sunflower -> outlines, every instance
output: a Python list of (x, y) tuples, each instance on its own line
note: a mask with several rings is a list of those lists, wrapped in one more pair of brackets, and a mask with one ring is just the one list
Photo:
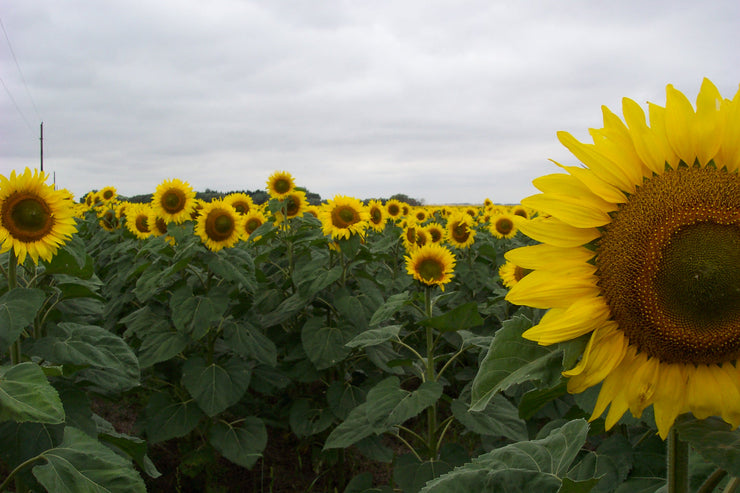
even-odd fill
[(510, 208), (510, 213), (524, 218), (529, 218), (531, 217), (531, 213), (527, 209), (527, 208), (521, 205), (515, 205)]
[(337, 195), (333, 200), (329, 200), (327, 204), (324, 205), (319, 213), (319, 219), (321, 220), (323, 233), (330, 236), (334, 239), (347, 239), (354, 234), (363, 234), (368, 225), (370, 218), (370, 213), (360, 200), (352, 197)]
[(432, 286), (437, 285), (444, 291), (444, 284), (449, 283), (454, 276), (453, 271), (456, 262), (454, 254), (447, 248), (438, 244), (430, 243), (414, 250), (410, 254), (406, 256), (406, 261), (407, 273), (413, 276), (413, 278), (426, 285)]
[(266, 216), (260, 211), (255, 209), (247, 213), (244, 217), (244, 237), (250, 237), (253, 232), (259, 227), (264, 224), (267, 220)]
[(473, 223), (473, 218), (468, 214), (464, 212), (451, 213), (447, 220), (447, 242), (458, 248), (467, 248), (474, 242), (475, 230), (472, 229)]
[(283, 200), (295, 189), (295, 183), (291, 174), (285, 171), (276, 171), (267, 179), (267, 190), (270, 196), (279, 200)]
[(511, 288), (532, 271), (517, 265), (513, 262), (507, 260), (504, 264), (499, 267), (498, 273), (504, 287)]
[(114, 201), (117, 197), (117, 193), (116, 188), (111, 186), (108, 186), (103, 188), (98, 192), (98, 196), (102, 202), (107, 203)]
[(284, 210), (275, 213), (276, 223), (281, 223), (284, 219), (284, 213), (288, 220), (289, 219), (302, 216), (307, 209), (308, 205), (305, 192), (298, 190), (294, 190), (286, 194), (282, 200), (284, 203)]
[(436, 222), (432, 222), (425, 225), (424, 228), (430, 236), (430, 241), (433, 243), (443, 243), (446, 239), (446, 230), (443, 226)]
[(402, 229), (401, 237), (404, 248), (408, 251), (414, 250), (416, 247), (416, 231), (419, 227), (413, 219), (414, 218), (409, 218), (403, 222)]
[(208, 249), (212, 251), (218, 251), (224, 248), (233, 247), (241, 237), (241, 233), (244, 229), (244, 216), (240, 215), (231, 205), (227, 204), (222, 200), (215, 200), (205, 204), (197, 219), (194, 230), (195, 234), (199, 236)]
[(491, 218), (490, 232), (497, 238), (512, 238), (517, 234), (517, 229), (514, 223), (514, 218), (509, 214), (500, 214)]
[(126, 211), (126, 228), (139, 239), (144, 239), (152, 235), (152, 230), (151, 219), (152, 214), (151, 207), (146, 204), (131, 204)]
[(118, 219), (114, 208), (109, 207), (101, 211), (98, 215), (99, 221), (99, 225), (104, 229), (110, 232), (114, 231), (118, 225)]
[(587, 167), (561, 167), (568, 173), (543, 176), (533, 182), (542, 193), (523, 200), (521, 204), (550, 216), (538, 220), (516, 221), (524, 233), (543, 244), (506, 252), (506, 258), (533, 271), (512, 288), (506, 298), (512, 303), (550, 309), (538, 324), (524, 333), (524, 337), (547, 345), (589, 334), (589, 341), (577, 366), (564, 372), (570, 392), (576, 393), (602, 382), (591, 420), (601, 416), (608, 406), (605, 428), (610, 429), (628, 409), (636, 418), (652, 404), (659, 435), (665, 438), (679, 413), (692, 412), (699, 420), (716, 414), (736, 428), (740, 423), (740, 176), (740, 91), (730, 100), (723, 99), (714, 85), (705, 78), (694, 108), (684, 95), (669, 85), (665, 107), (649, 104), (649, 125), (641, 106), (629, 99), (623, 99), (624, 121), (604, 107), (604, 128), (590, 131), (595, 143), (583, 144), (566, 132), (557, 133), (560, 141)]
[(244, 193), (232, 193), (223, 198), (224, 202), (232, 206), (238, 213), (247, 215), (246, 214), (254, 208), (254, 204), (252, 198), (248, 195)]
[(404, 204), (396, 199), (390, 199), (385, 202), (385, 206), (388, 217), (394, 220), (400, 219), (403, 215), (403, 208)]
[(158, 216), (162, 218), (167, 222), (172, 222), (179, 224), (189, 219), (195, 206), (195, 192), (189, 184), (175, 178), (170, 180), (164, 180), (161, 184), (157, 186), (155, 193), (153, 194), (151, 206), (157, 212)]
[(428, 219), (428, 212), (426, 208), (420, 207), (414, 207), (411, 212), (411, 215), (415, 220), (418, 224), (421, 224)]
[(378, 232), (384, 231), (387, 215), (386, 210), (382, 203), (376, 200), (369, 200), (367, 207), (369, 214), (369, 223), (371, 228)]
[(45, 184), (48, 174), (27, 168), (22, 175), (12, 170), (9, 179), (0, 174), (0, 254), (13, 249), (20, 265), (24, 262), (28, 254), (36, 265), (39, 258), (48, 261), (55, 255), (59, 247), (69, 240), (77, 230), (75, 220), (75, 208), (66, 191), (55, 191), (53, 187)]

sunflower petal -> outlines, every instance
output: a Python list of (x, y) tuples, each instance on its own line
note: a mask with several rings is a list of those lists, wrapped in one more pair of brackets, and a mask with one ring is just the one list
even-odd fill
[(695, 115), (693, 108), (686, 96), (669, 84), (666, 90), (667, 93), (665, 111), (665, 121), (668, 140), (675, 152), (682, 161), (690, 166), (693, 165), (696, 156), (692, 145), (691, 128), (691, 123)]
[(617, 187), (621, 190), (629, 193), (633, 192), (635, 186), (639, 184), (630, 179), (629, 175), (622, 170), (620, 166), (610, 160), (597, 151), (594, 145), (585, 144), (580, 142), (568, 132), (558, 131), (557, 136), (561, 143), (577, 158), (604, 181)]
[(515, 216), (514, 221), (517, 228), (525, 235), (537, 241), (555, 246), (566, 248), (580, 246), (587, 244), (595, 239), (600, 237), (601, 233), (595, 228), (578, 228), (567, 224), (555, 218), (540, 217), (530, 220)]
[(522, 278), (509, 292), (506, 296), (506, 300), (513, 304), (530, 306), (537, 308), (565, 308), (571, 305), (574, 299), (582, 297), (595, 297), (600, 291), (596, 283), (597, 279), (593, 276), (577, 276), (571, 277), (561, 272), (555, 273), (543, 271), (534, 271)]
[(696, 111), (691, 128), (691, 141), (695, 154), (701, 165), (705, 165), (716, 156), (724, 138), (724, 120), (720, 116), (721, 104), (723, 100), (717, 88), (712, 82), (705, 78), (697, 97)]
[(521, 337), (536, 341), (542, 345), (548, 345), (577, 338), (594, 330), (604, 324), (610, 315), (609, 307), (603, 302), (603, 297), (579, 299), (566, 309), (551, 309), (544, 315), (539, 323), (523, 333)]
[(664, 173), (666, 158), (664, 150), (664, 146), (660, 141), (660, 137), (653, 132), (648, 126), (645, 119), (645, 114), (641, 107), (634, 101), (628, 98), (623, 98), (623, 113), (630, 130), (634, 146), (638, 154), (643, 162), (653, 173), (660, 174)]
[(557, 165), (569, 173), (584, 185), (590, 192), (599, 197), (608, 203), (617, 204), (625, 203), (627, 200), (626, 195), (616, 187), (606, 182), (594, 174), (590, 169), (573, 166), (563, 166), (553, 160), (553, 162)]
[[(591, 228), (605, 225), (612, 221), (607, 212), (599, 208), (600, 203), (591, 199), (599, 199), (594, 196), (586, 198), (578, 198), (566, 195), (549, 193), (547, 194), (537, 194), (526, 198), (521, 201), (522, 205), (536, 209), (559, 219), (566, 223), (578, 228)], [(612, 208), (616, 211), (616, 205)]]
[(653, 406), (655, 419), (661, 439), (665, 440), (678, 415), (685, 411), (685, 394), (687, 382), (687, 376), (684, 364), (661, 364), (659, 367), (659, 373), (658, 377), (659, 385), (656, 389)]
[(535, 245), (522, 247), (507, 251), (503, 256), (508, 260), (521, 267), (533, 270), (546, 270), (555, 271), (562, 270), (563, 266), (573, 266), (585, 264), (591, 260), (596, 253), (584, 247), (564, 248), (546, 244)]
[(579, 363), (573, 368), (562, 373), (565, 377), (569, 378), (567, 386), (570, 393), (580, 393), (605, 379), (622, 361), (626, 353), (628, 342), (623, 333), (618, 330), (615, 321), (603, 325), (594, 331)]
[(723, 103), (726, 116), (725, 131), (725, 136), (718, 152), (719, 167), (726, 167), (729, 172), (737, 172), (740, 168), (740, 89), (731, 101), (726, 101)]

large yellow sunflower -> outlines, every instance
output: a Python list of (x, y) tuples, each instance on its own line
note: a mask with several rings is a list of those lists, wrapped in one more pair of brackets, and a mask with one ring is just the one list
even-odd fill
[(473, 244), (476, 231), (473, 228), (473, 218), (464, 211), (452, 213), (447, 219), (447, 223), (446, 227), (447, 233), (447, 242), (458, 248), (466, 248)]
[(0, 254), (13, 249), (20, 265), (24, 262), (28, 254), (36, 265), (39, 258), (48, 261), (54, 256), (60, 246), (70, 239), (77, 230), (75, 220), (75, 207), (67, 191), (55, 191), (53, 187), (45, 184), (48, 174), (26, 168), (23, 174), (18, 174), (13, 170), (8, 178), (0, 174)]
[(321, 220), (323, 233), (330, 236), (334, 239), (347, 239), (354, 234), (362, 234), (368, 226), (370, 218), (370, 213), (360, 200), (352, 197), (337, 195), (333, 200), (329, 200), (322, 208), (319, 213), (319, 219)]
[(254, 207), (254, 203), (251, 197), (244, 193), (232, 193), (223, 198), (224, 202), (232, 206), (238, 213), (247, 215)]
[(267, 179), (267, 190), (270, 197), (283, 200), (294, 190), (295, 186), (294, 180), (291, 174), (285, 171), (276, 171)]
[(649, 104), (649, 125), (641, 106), (629, 99), (623, 99), (624, 122), (604, 107), (604, 128), (590, 131), (594, 144), (582, 143), (563, 131), (557, 137), (586, 167), (563, 167), (567, 174), (547, 175), (533, 182), (542, 193), (523, 200), (522, 205), (535, 209), (547, 216), (538, 220), (516, 219), (521, 231), (543, 244), (508, 251), (505, 258), (533, 271), (513, 287), (506, 298), (513, 303), (549, 309), (539, 324), (525, 332), (523, 336), (547, 345), (591, 334), (579, 364), (563, 373), (568, 377), (568, 391), (576, 393), (602, 382), (592, 420), (608, 409), (605, 426), (610, 429), (628, 409), (637, 418), (651, 404), (660, 436), (665, 438), (679, 413), (692, 412), (699, 420), (716, 414), (736, 428), (740, 423), (740, 176), (740, 91), (731, 100), (723, 99), (714, 85), (705, 78), (694, 107), (684, 95), (669, 85), (665, 107)]
[(233, 247), (241, 237), (241, 232), (244, 231), (244, 216), (238, 213), (232, 206), (225, 203), (221, 200), (215, 200), (204, 205), (197, 219), (194, 230), (195, 234), (200, 237), (204, 244), (212, 251), (218, 251), (224, 248)]
[(144, 239), (152, 235), (152, 229), (151, 218), (153, 215), (150, 205), (135, 203), (126, 208), (126, 228), (139, 239)]
[(153, 194), (151, 206), (157, 214), (167, 222), (181, 223), (191, 218), (191, 214), (195, 207), (195, 192), (189, 184), (175, 178), (170, 180), (164, 180), (161, 184), (157, 186), (155, 193)]
[(413, 278), (426, 285), (432, 286), (437, 285), (444, 291), (444, 285), (450, 282), (454, 276), (453, 272), (456, 261), (453, 253), (442, 245), (433, 243), (429, 243), (412, 251), (406, 258), (407, 273), (413, 276)]

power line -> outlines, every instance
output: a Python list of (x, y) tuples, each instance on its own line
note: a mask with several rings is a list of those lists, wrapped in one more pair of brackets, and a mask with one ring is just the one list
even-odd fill
[[(0, 20), (0, 26), (4, 34), (8, 47), (16, 66), (23, 84), (39, 121), (43, 120), (42, 119), (39, 112), (31, 93), (20, 66), (14, 51), (8, 35), (1, 17)], [(10, 96), (10, 93), (7, 87), (3, 81), (3, 85)], [(20, 110), (17, 104), (11, 95), (11, 99), (13, 99), (15, 106)], [(28, 122), (24, 115), (24, 119)]]
[(2, 78), (0, 76), (0, 82), (4, 88), (8, 96), (18, 112), (21, 116), (29, 129), (30, 129), (32, 133), (35, 132), (31, 124), (17, 103), (15, 99)]

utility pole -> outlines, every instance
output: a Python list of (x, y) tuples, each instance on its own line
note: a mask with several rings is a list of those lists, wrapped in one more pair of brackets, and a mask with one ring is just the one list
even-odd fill
[(40, 170), (42, 173), (44, 169), (43, 166), (43, 122), (41, 122), (40, 127)]

